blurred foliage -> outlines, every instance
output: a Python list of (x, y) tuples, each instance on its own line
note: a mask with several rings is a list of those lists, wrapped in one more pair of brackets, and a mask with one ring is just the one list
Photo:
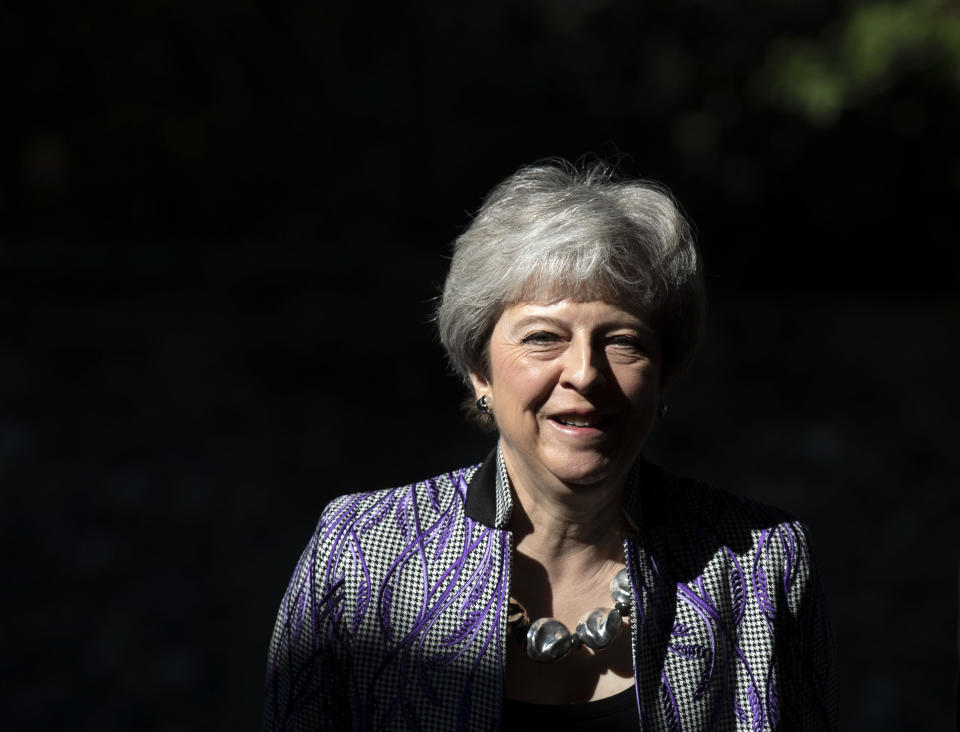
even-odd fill
[[(951, 239), (960, 180), (959, 104), (960, 24), (954, 7), (928, 0), (852, 4), (813, 0), (760, 3), (638, 3), (631, 0), (469, 0), (462, 2), (334, 4), (295, 0), (278, 3), (171, 0), (100, 5), (65, 14), (40, 1), (1, 9), (0, 77), (9, 114), (0, 141), (0, 273), (49, 270), (169, 273), (170, 279), (241, 278), (260, 272), (320, 273), (303, 281), (433, 282), (441, 278), (448, 247), (490, 186), (521, 164), (554, 154), (574, 159), (587, 152), (622, 160), (625, 174), (664, 180), (677, 195), (702, 232), (713, 281), (731, 290), (772, 287), (949, 290), (960, 273)], [(923, 240), (937, 268), (875, 255), (880, 240)], [(782, 251), (804, 253), (784, 269), (772, 266), (771, 237)], [(897, 212), (926, 210), (920, 219)]]
[(754, 89), (786, 111), (800, 114), (816, 126), (829, 126), (836, 122), (845, 110), (890, 87), (905, 73), (920, 73), (943, 82), (956, 94), (960, 92), (960, 8), (943, 0), (908, 0), (904, 2), (868, 2), (854, 7), (840, 20), (831, 24), (815, 39), (784, 37), (773, 42), (764, 65), (753, 80)]

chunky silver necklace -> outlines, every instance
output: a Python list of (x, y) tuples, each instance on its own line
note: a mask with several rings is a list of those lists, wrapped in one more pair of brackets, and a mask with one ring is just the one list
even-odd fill
[(623, 624), (623, 618), (629, 616), (633, 603), (633, 594), (627, 570), (622, 568), (610, 582), (610, 591), (615, 603), (615, 608), (595, 608), (580, 618), (573, 634), (561, 621), (549, 617), (536, 620), (531, 623), (525, 608), (513, 597), (509, 597), (507, 625), (510, 635), (525, 646), (527, 657), (536, 662), (550, 662), (563, 657), (571, 650), (585, 646), (593, 650), (600, 650), (609, 646), (617, 636)]

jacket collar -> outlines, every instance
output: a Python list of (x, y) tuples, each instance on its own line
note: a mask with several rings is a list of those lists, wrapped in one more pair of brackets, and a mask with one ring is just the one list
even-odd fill
[(470, 479), (465, 502), (465, 512), (468, 517), (490, 527), (505, 529), (512, 513), (512, 495), (501, 451), (498, 443)]

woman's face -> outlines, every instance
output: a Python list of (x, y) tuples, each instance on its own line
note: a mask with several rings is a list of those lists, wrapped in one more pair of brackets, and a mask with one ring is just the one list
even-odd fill
[(658, 337), (636, 314), (602, 301), (578, 302), (564, 300), (549, 304), (522, 303), (507, 307), (494, 327), (489, 346), (490, 378), (475, 374), (472, 379), (478, 397), (486, 395), (498, 427), (505, 457), (513, 479), (586, 486), (608, 481), (623, 482), (653, 424), (660, 399), (660, 358)]

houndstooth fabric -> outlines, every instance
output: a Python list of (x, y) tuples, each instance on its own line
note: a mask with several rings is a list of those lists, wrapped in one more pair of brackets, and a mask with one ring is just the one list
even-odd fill
[[(466, 468), (406, 487), (342, 496), (326, 507), (314, 535), (300, 559), (283, 600), (270, 644), (264, 730), (497, 730), (500, 725), (512, 538), (506, 527), (512, 507), (511, 493), (499, 450), (482, 466)], [(804, 526), (773, 510), (674, 476), (640, 460), (625, 491), (624, 510), (636, 531), (623, 545), (636, 601), (631, 623), (639, 730), (814, 730), (837, 728), (836, 676), (829, 625)]]

